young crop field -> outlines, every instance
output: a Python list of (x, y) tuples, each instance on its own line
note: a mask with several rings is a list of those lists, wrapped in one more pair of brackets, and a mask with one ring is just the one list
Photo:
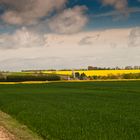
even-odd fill
[(101, 81), (99, 82), (74, 82), (67, 83), (59, 82), (61, 83), (26, 84), (0, 85), (0, 110), (10, 115), (21, 123), (25, 125), (34, 132), (46, 140), (140, 140), (140, 81)]

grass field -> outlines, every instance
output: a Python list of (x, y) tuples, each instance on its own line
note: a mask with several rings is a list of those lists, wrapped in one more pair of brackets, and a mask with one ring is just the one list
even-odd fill
[(100, 82), (62, 83), (57, 83), (35, 84), (30, 84), (0, 85), (0, 110), (1, 110), (9, 114), (14, 118), (18, 120), (21, 124), (25, 124), (32, 130), (46, 140), (140, 140), (140, 81), (109, 81), (107, 82)]

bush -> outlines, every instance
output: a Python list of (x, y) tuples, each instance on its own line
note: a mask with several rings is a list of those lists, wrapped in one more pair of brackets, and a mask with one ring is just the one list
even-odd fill
[(84, 73), (82, 73), (79, 78), (81, 79), (79, 80), (86, 80), (87, 78), (86, 74)]
[(125, 74), (123, 75), (123, 79), (140, 79), (140, 73), (134, 73), (136, 74), (131, 73), (129, 74)]
[(104, 79), (102, 80), (111, 79), (140, 79), (140, 73), (130, 73), (128, 74), (120, 74), (116, 75), (110, 74), (106, 76), (95, 76), (97, 75), (92, 76), (92, 79), (97, 80), (102, 79), (100, 80)]
[(57, 81), (61, 80), (61, 77), (57, 75), (50, 75), (46, 77), (47, 79), (45, 80), (50, 81)]
[(44, 76), (46, 75), (38, 76), (33, 76), (35, 75), (31, 76), (28, 75), (24, 76), (26, 75), (22, 76), (14, 76), (10, 75), (9, 77), (8, 75), (6, 81), (9, 82), (16, 82), (31, 81), (56, 81), (60, 80), (60, 76), (56, 75), (52, 75)]
[(6, 80), (6, 76), (2, 73), (0, 73), (0, 82), (4, 82)]

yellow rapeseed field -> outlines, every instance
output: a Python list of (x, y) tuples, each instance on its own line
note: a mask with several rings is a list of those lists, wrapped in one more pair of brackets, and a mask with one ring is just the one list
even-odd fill
[[(84, 73), (88, 76), (96, 76), (94, 75), (98, 76), (102, 76), (115, 75), (123, 74), (136, 73), (140, 73), (140, 70), (86, 70), (84, 71), (74, 71), (74, 73), (78, 72), (81, 73), (79, 74)], [(44, 73), (52, 74), (67, 75), (72, 75), (73, 72), (71, 71), (44, 71)]]

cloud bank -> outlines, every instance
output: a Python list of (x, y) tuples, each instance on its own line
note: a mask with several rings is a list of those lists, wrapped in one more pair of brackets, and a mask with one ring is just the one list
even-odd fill
[(131, 65), (131, 64), (135, 65), (139, 65), (140, 55), (139, 56), (140, 48), (140, 31), (139, 27), (135, 28), (117, 29), (112, 29), (96, 31), (86, 32), (81, 32), (73, 34), (56, 34), (48, 33), (41, 35), (28, 29), (24, 27), (23, 29), (18, 30), (11, 35), (7, 34), (0, 34), (0, 64), (1, 70), (11, 70), (32, 69), (61, 68), (73, 68), (87, 67), (87, 65), (108, 66), (114, 66), (119, 65), (117, 66)]
[(74, 33), (79, 31), (87, 24), (88, 20), (88, 19), (87, 15), (84, 14), (87, 9), (87, 7), (83, 6), (76, 6), (73, 8), (65, 9), (63, 12), (55, 16), (50, 20), (49, 25), (50, 29), (55, 32), (58, 33)]
[(73, 33), (78, 32), (87, 24), (88, 20), (88, 18), (86, 14), (85, 13), (87, 9), (87, 7), (85, 6), (76, 6), (72, 8), (66, 8), (65, 6), (68, 1), (68, 0), (21, 0), (0, 0), (0, 5), (2, 5), (6, 8), (4, 8), (4, 12), (2, 13), (0, 18), (6, 23), (10, 25), (15, 25), (26, 26), (39, 24), (45, 20), (47, 20), (44, 22), (46, 27), (47, 28), (49, 27), (51, 31), (59, 33), (65, 33), (65, 34), (69, 33)]
[(42, 47), (44, 44), (44, 37), (41, 35), (27, 29), (28, 28), (22, 27), (22, 29), (19, 29), (15, 32), (11, 34), (1, 34), (0, 37), (0, 49), (10, 49), (25, 48), (38, 47)]
[(29, 29), (25, 27), (22, 28), (17, 30), (11, 34), (5, 33), (0, 35), (0, 49), (7, 49), (9, 50), (23, 48), (38, 48), (42, 49), (48, 47), (53, 47), (51, 48), (59, 47), (57, 48), (74, 46), (83, 47), (87, 47), (87, 46), (95, 48), (99, 47), (100, 49), (104, 49), (107, 47), (126, 47), (124, 48), (132, 47), (130, 48), (136, 47), (140, 47), (140, 28), (138, 27), (134, 28), (122, 29), (112, 29), (97, 31), (85, 32), (81, 32), (70, 34), (60, 34), (48, 33), (40, 34)]
[(1, 17), (2, 20), (9, 24), (20, 25), (26, 25), (35, 24), (41, 18), (45, 16), (47, 16), (52, 12), (60, 9), (66, 4), (67, 0), (0, 0), (0, 4), (2, 4), (6, 6), (7, 7), (4, 13)]

